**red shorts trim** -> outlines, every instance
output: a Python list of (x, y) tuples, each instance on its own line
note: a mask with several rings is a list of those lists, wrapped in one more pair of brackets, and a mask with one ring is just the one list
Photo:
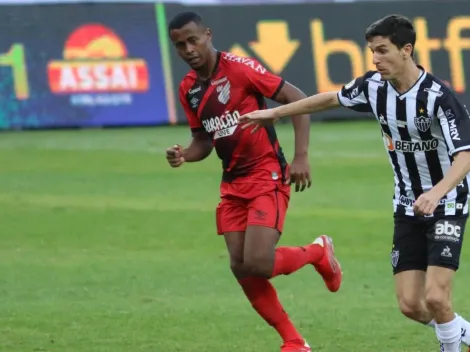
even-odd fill
[(227, 232), (244, 232), (248, 226), (253, 225), (262, 226), (276, 229), (282, 233), (290, 196), (290, 186), (271, 183), (265, 184), (245, 184), (223, 184), (221, 188), (222, 192), (222, 199), (216, 210), (216, 215), (217, 233), (221, 235)]

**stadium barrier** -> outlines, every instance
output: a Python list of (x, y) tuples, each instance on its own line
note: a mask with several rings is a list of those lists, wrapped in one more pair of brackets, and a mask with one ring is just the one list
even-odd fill
[[(385, 2), (336, 3), (248, 6), (186, 6), (177, 4), (125, 3), (78, 3), (63, 5), (0, 5), (0, 129), (112, 126), (165, 125), (187, 122), (176, 99), (179, 82), (187, 71), (187, 67), (177, 56), (168, 40), (166, 30), (167, 20), (180, 11), (191, 9), (202, 14), (207, 24), (212, 28), (217, 49), (255, 58), (264, 64), (266, 68), (282, 76), (309, 94), (336, 89), (373, 67), (371, 56), (364, 39), (365, 28), (372, 22), (385, 15), (396, 12), (396, 5)], [(420, 64), (447, 82), (461, 97), (464, 103), (470, 103), (470, 2), (434, 0), (423, 6), (418, 2), (408, 2), (401, 12), (412, 20), (416, 26), (418, 40), (416, 48), (417, 59)], [(372, 118), (344, 109), (314, 115), (313, 119)]]

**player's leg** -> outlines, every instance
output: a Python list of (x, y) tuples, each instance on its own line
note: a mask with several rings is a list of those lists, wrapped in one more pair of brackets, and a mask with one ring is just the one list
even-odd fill
[(454, 273), (453, 269), (435, 266), (429, 266), (426, 278), (426, 303), (428, 308), (434, 317), (436, 335), (441, 345), (441, 352), (460, 352), (462, 329), (460, 321), (453, 311), (451, 301), (451, 286)]
[(245, 243), (244, 260), (245, 270), (251, 274), (251, 275), (239, 281), (243, 288), (252, 305), (261, 317), (278, 332), (283, 341), (282, 351), (310, 352), (310, 349), (301, 335), (292, 323), (289, 317), (280, 302), (275, 289), (269, 279), (269, 273), (272, 271), (276, 245), (279, 239), (280, 233), (275, 227), (256, 226), (248, 226), (245, 237)]
[[(253, 275), (241, 281), (246, 294), (259, 314), (272, 326), (277, 330), (284, 342), (281, 351), (311, 351), (303, 338), (294, 326), (280, 303), (275, 290), (268, 279), (281, 274), (287, 275), (299, 269), (307, 264), (320, 264), (325, 259), (333, 259), (336, 264), (333, 254), (329, 252), (330, 242), (322, 238), (315, 243), (301, 247), (284, 247), (276, 248), (283, 226), (288, 204), (288, 194), (275, 190), (256, 197), (249, 204), (250, 209), (248, 217), (248, 225), (245, 236), (244, 269)], [(332, 264), (328, 261), (325, 265), (331, 270)], [(340, 287), (335, 283), (335, 291)]]
[[(267, 192), (253, 199), (249, 205), (248, 227), (254, 235), (248, 238), (248, 230), (246, 240), (253, 243), (249, 246), (245, 245), (245, 267), (249, 267), (251, 272), (259, 277), (271, 278), (281, 275), (288, 275), (308, 264), (313, 265), (323, 278), (329, 290), (335, 292), (340, 288), (342, 277), (342, 272), (339, 264), (334, 255), (332, 240), (326, 236), (320, 236), (311, 244), (300, 246), (284, 246), (276, 248), (279, 236), (283, 229), (289, 198), (288, 192), (281, 189), (276, 189), (271, 192)], [(266, 238), (260, 235), (267, 231), (271, 233)], [(263, 251), (259, 251), (260, 246), (264, 247)], [(257, 241), (263, 241), (259, 245)]]
[(244, 257), (243, 259), (244, 251), (244, 242), (245, 234), (244, 230), (239, 232), (227, 232), (223, 234), (229, 254), (230, 262), (230, 268), (236, 279), (241, 279), (246, 277), (246, 270), (244, 270)]
[(447, 352), (455, 352), (460, 351), (460, 344), (462, 340), (468, 344), (466, 333), (468, 326), (468, 322), (454, 313), (452, 306), (452, 284), (455, 273), (458, 270), (465, 226), (467, 218), (447, 217), (436, 221), (428, 221), (427, 233), (428, 241), (428, 269), (426, 277), (426, 301), (428, 309), (432, 312), (434, 318), (436, 335), (441, 344), (441, 350)]
[[(289, 318), (280, 303), (275, 290), (267, 278), (252, 276), (249, 269), (245, 268), (245, 260), (244, 256), (245, 242), (245, 234), (244, 230), (246, 227), (248, 212), (244, 199), (230, 198), (224, 198), (217, 208), (217, 224), (218, 234), (224, 235), (225, 240), (230, 258), (230, 263), (231, 269), (246, 296), (255, 310), (266, 322), (277, 330), (283, 340), (292, 343), (296, 341), (303, 341), (301, 336), (292, 324)], [(273, 251), (279, 237), (277, 230), (273, 231), (270, 228), (272, 237), (269, 241)], [(310, 349), (304, 348), (303, 344), (298, 348), (291, 351), (310, 352)]]
[[(254, 308), (262, 318), (278, 332), (283, 341), (281, 351), (309, 352), (310, 349), (301, 335), (294, 326), (280, 302), (275, 289), (269, 280), (272, 276), (275, 260), (277, 256), (276, 249), (283, 223), (289, 195), (283, 195), (282, 201), (277, 201), (275, 192), (271, 191), (256, 197), (249, 204), (248, 224), (245, 236), (244, 261), (244, 269), (252, 275), (239, 281)], [(320, 246), (315, 245), (316, 250), (308, 248), (305, 250), (299, 247), (295, 249), (296, 255), (304, 257), (301, 267), (312, 260), (320, 260), (324, 251)], [(286, 253), (287, 257), (291, 253)], [(317, 259), (313, 258), (318, 255)]]
[(324, 255), (325, 251), (322, 243), (315, 243), (303, 246), (288, 246), (276, 248), (280, 233), (276, 228), (257, 225), (250, 225), (247, 231), (247, 243), (245, 247), (245, 267), (252, 275), (269, 279), (281, 275), (288, 275), (298, 270), (308, 264), (314, 264), (320, 262)]
[(248, 212), (245, 200), (232, 196), (223, 198), (217, 207), (216, 212), (217, 233), (224, 236), (227, 248), (229, 254), (230, 266), (232, 272), (237, 279), (240, 279), (246, 276), (244, 268), (244, 260), (243, 256), (244, 252), (244, 241)]
[[(422, 221), (405, 217), (396, 217), (395, 222), (393, 249), (391, 255), (391, 259), (395, 280), (396, 292), (397, 298), (401, 312), (407, 317), (421, 323), (433, 328), (436, 326), (433, 313), (430, 311), (426, 302), (426, 281), (427, 251), (426, 228)], [(470, 324), (459, 316), (462, 326), (469, 326), (466, 330), (470, 331)], [(462, 329), (462, 341), (467, 344), (466, 338), (468, 338)]]
[[(424, 271), (412, 270), (399, 272), (395, 275), (396, 291), (401, 312), (406, 316), (411, 319), (435, 329), (436, 329), (436, 323), (433, 317), (433, 313), (428, 307), (428, 301), (432, 298), (426, 294), (428, 288), (426, 285), (426, 274)], [(460, 323), (461, 327), (461, 334), (462, 342), (467, 345), (469, 344), (470, 327), (470, 323), (456, 314), (455, 316)]]
[[(288, 315), (284, 310), (279, 300), (275, 289), (267, 278), (260, 276), (252, 275), (251, 271), (249, 266), (245, 268), (244, 257), (244, 244), (245, 232), (226, 232), (224, 236), (230, 256), (230, 261), (231, 269), (242, 289), (255, 311), (271, 326), (277, 331), (284, 342), (292, 344), (298, 342), (302, 347), (304, 343), (302, 337), (291, 322)], [(272, 229), (268, 229), (272, 233), (266, 234), (268, 237), (267, 246), (271, 246), (273, 242), (277, 242), (278, 234), (273, 232)], [(267, 245), (260, 247), (264, 249)]]
[(425, 324), (429, 324), (433, 318), (432, 313), (427, 308), (425, 300), (425, 272), (420, 270), (407, 270), (396, 273), (394, 277), (395, 283), (396, 294), (399, 307), (403, 315), (412, 320)]
[(427, 310), (425, 299), (425, 274), (427, 263), (427, 247), (425, 231), (422, 224), (419, 220), (408, 217), (395, 217), (394, 222), (394, 227), (393, 246), (391, 254), (391, 261), (395, 282), (396, 295), (400, 311), (409, 319), (425, 324), (428, 324), (433, 319), (432, 314)]

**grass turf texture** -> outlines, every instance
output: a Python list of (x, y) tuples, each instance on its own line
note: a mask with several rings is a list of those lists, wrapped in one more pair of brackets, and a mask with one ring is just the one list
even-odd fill
[[(179, 169), (169, 169), (164, 158), (165, 147), (190, 140), (187, 127), (170, 128), (4, 133), (0, 135), (0, 244), (0, 351), (16, 352), (35, 351), (101, 352), (136, 351), (180, 352), (224, 351), (251, 352), (278, 351), (280, 341), (276, 333), (256, 315), (231, 275), (224, 240), (215, 235), (214, 209), (217, 203), (221, 167), (215, 153), (202, 163), (188, 164)], [(281, 245), (307, 244), (323, 232), (332, 235), (345, 273), (342, 289), (337, 294), (329, 294), (320, 278), (310, 266), (294, 274), (275, 278), (273, 282), (287, 311), (315, 351), (408, 352), (438, 351), (433, 329), (407, 321), (397, 310), (389, 257), (391, 246), (393, 177), (376, 122), (355, 122), (351, 123), (313, 124), (310, 153), (314, 185), (306, 193), (293, 193)], [(470, 288), (469, 243), (464, 244), (461, 269), (457, 276), (454, 299), (456, 310), (470, 318), (470, 303), (464, 299)], [(289, 161), (293, 153), (293, 132), (290, 125), (278, 126), (279, 137)]]

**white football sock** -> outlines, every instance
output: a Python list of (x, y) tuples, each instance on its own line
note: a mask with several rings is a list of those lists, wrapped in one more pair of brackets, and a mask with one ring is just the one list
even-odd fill
[(460, 321), (461, 328), (462, 342), (463, 343), (468, 346), (470, 346), (470, 323), (463, 318), (457, 314), (456, 315), (456, 316)]
[(460, 318), (456, 316), (453, 320), (447, 323), (441, 324), (436, 324), (435, 327), (436, 336), (441, 344), (441, 352), (461, 352), (461, 336), (462, 332), (461, 329)]
[[(462, 317), (457, 314), (455, 314), (456, 317), (460, 319), (461, 329), (462, 341), (465, 345), (470, 346), (470, 322), (467, 321)], [(432, 321), (425, 325), (434, 328), (436, 324), (434, 318)]]

